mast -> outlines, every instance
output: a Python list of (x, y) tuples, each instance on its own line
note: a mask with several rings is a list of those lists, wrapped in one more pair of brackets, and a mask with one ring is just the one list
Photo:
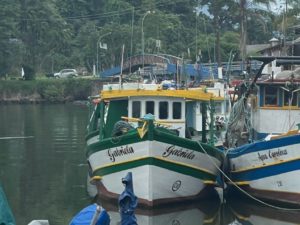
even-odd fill
[(121, 67), (120, 76), (119, 80), (120, 88), (122, 87), (122, 78), (123, 74), (122, 76), (123, 67), (124, 55), (124, 50), (125, 46), (124, 43), (122, 47), (121, 62)]

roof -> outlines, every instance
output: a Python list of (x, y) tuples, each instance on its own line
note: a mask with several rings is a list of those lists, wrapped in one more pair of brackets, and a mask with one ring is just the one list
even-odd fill
[(247, 45), (246, 48), (247, 53), (256, 53), (261, 51), (271, 46), (269, 45), (271, 44), (257, 44), (255, 45)]
[(136, 97), (169, 97), (186, 99), (193, 100), (205, 101), (216, 100), (220, 100), (218, 101), (225, 99), (222, 97), (216, 96), (215, 97), (213, 93), (206, 92), (204, 88), (181, 90), (163, 90), (159, 88), (155, 89), (129, 89), (109, 90), (105, 90), (101, 91), (101, 99), (105, 100), (121, 98)]

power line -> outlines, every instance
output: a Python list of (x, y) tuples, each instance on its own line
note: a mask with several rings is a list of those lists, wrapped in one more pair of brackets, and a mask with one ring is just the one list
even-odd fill
[[(57, 17), (57, 20), (62, 20), (60, 19), (69, 20), (88, 19), (92, 19), (107, 18), (115, 16), (123, 15), (131, 13), (129, 14), (131, 14), (133, 6), (132, 7), (124, 9), (125, 10), (116, 11), (112, 11), (104, 13), (94, 14), (89, 14), (76, 16), (64, 17)], [(20, 18), (20, 20), (27, 21), (46, 21), (53, 20), (53, 18), (49, 19), (42, 18), (44, 19), (36, 18)], [(160, 7), (174, 2), (172, 0), (164, 1), (163, 0), (160, 2), (158, 2), (154, 4), (156, 7)], [(144, 9), (143, 6), (139, 6), (141, 7), (133, 7), (135, 8), (135, 12), (139, 12), (148, 11)]]

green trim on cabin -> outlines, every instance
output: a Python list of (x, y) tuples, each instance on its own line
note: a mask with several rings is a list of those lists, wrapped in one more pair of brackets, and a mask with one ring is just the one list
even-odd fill
[(194, 177), (202, 180), (209, 181), (215, 181), (216, 179), (216, 175), (210, 174), (204, 171), (186, 166), (166, 161), (151, 157), (147, 158), (145, 158), (137, 160), (125, 162), (121, 164), (112, 165), (104, 168), (100, 168), (96, 170), (93, 172), (93, 176), (103, 176), (126, 170), (130, 170), (130, 169), (146, 165), (151, 165), (166, 169), (172, 171)]
[(122, 116), (128, 116), (128, 100), (119, 100), (115, 101), (110, 101), (109, 104), (107, 114), (106, 122), (104, 126), (104, 134), (103, 132), (104, 138), (107, 138), (111, 136), (114, 126), (116, 122), (120, 121)]

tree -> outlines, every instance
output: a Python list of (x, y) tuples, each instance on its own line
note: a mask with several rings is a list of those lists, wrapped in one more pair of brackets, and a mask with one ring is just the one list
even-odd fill
[(24, 59), (23, 64), (24, 64), (30, 67), (35, 71), (40, 71), (45, 63), (52, 61), (51, 63), (47, 63), (47, 65), (52, 65), (53, 61), (52, 55), (57, 54), (62, 54), (67, 55), (70, 51), (71, 38), (73, 34), (71, 26), (61, 17), (56, 8), (55, 4), (56, 0), (48, 0), (47, 2), (43, 2), (36, 0), (20, 0), (21, 10), (22, 13), (19, 15), (20, 21), (19, 25), (20, 29), (20, 38), (25, 46)]
[(0, 55), (0, 76), (6, 76), (13, 68), (17, 66), (14, 61), (14, 53), (19, 49), (20, 41), (17, 37), (17, 30), (16, 28), (17, 22), (15, 19), (19, 11), (18, 5), (16, 0), (4, 0), (1, 2), (0, 15), (1, 20), (0, 25), (0, 50), (1, 48)]
[(248, 35), (247, 30), (247, 22), (249, 17), (256, 17), (259, 15), (255, 9), (258, 8), (263, 5), (268, 7), (269, 8), (271, 2), (274, 2), (274, 0), (238, 0), (237, 4), (238, 4), (240, 24), (240, 56), (243, 62), (245, 61), (246, 55), (247, 35)]
[(209, 7), (208, 8), (208, 12), (212, 18), (212, 22), (215, 35), (216, 47), (216, 58), (218, 65), (221, 65), (221, 59), (222, 61), (221, 52), (221, 45), (220, 41), (221, 35), (221, 28), (228, 22), (226, 21), (231, 21), (231, 13), (228, 12), (230, 8), (232, 8), (233, 3), (232, 1), (214, 0), (216, 1), (203, 0), (199, 3), (203, 6)]

